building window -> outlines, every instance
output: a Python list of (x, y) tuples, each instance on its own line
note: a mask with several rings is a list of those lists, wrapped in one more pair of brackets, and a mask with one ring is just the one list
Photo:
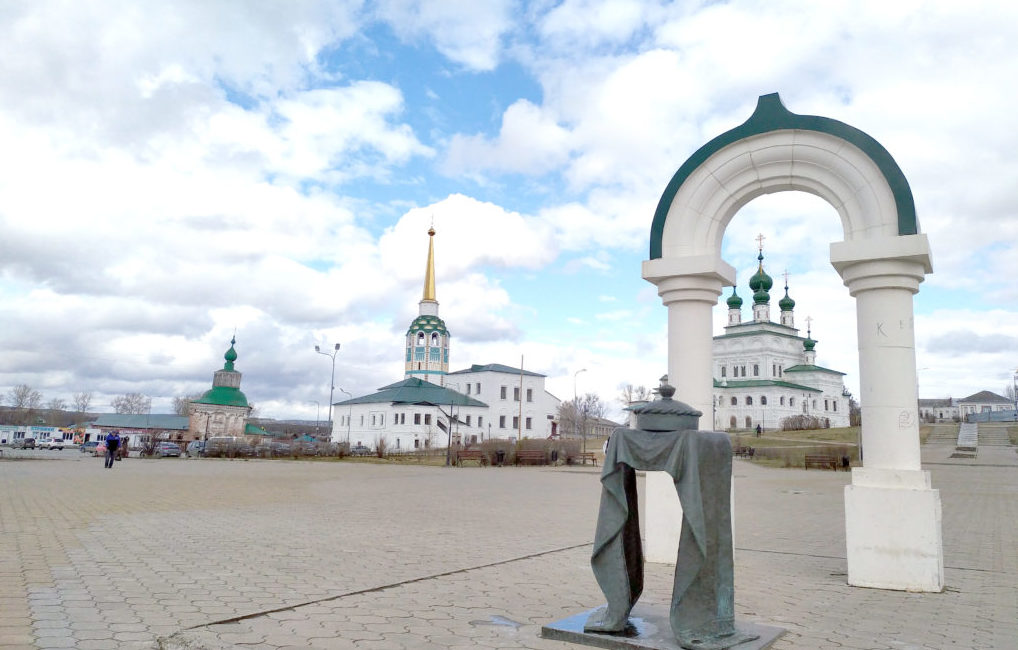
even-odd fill
[(361, 415), (360, 418), (360, 426), (364, 427), (364, 422), (365, 418), (364, 415)]
[(766, 406), (767, 404), (767, 397), (765, 396), (761, 396), (760, 399), (760, 403), (762, 406)]
[(726, 366), (722, 366), (721, 369), (721, 377), (724, 378), (727, 376), (727, 368)]
[(372, 420), (371, 424), (372, 426), (376, 426), (376, 415), (373, 414), (372, 416)]
[(815, 411), (817, 408), (817, 400), (815, 399), (813, 400), (812, 401), (812, 407)]
[(424, 424), (426, 425), (430, 425), (431, 423), (431, 414), (429, 413), (424, 415)]
[(833, 409), (831, 409), (835, 412), (837, 412), (837, 402), (835, 399), (833, 402), (832, 400), (832, 405)]
[(483, 416), (478, 416), (478, 422), (477, 426), (479, 427), (483, 426)]
[(415, 413), (414, 416), (414, 424), (416, 425), (420, 425), (421, 423), (421, 414), (419, 413)]
[(754, 364), (753, 367), (753, 373), (754, 377), (760, 376), (759, 375), (759, 364)]
[(466, 386), (466, 394), (469, 395), (471, 394), (471, 384), (468, 383)]
[(730, 417), (730, 426), (731, 428), (735, 428), (737, 426), (737, 422), (736, 415), (735, 417), (734, 415)]
[(825, 411), (829, 410), (829, 400), (825, 398), (824, 403), (825, 407)]
[(466, 417), (466, 425), (469, 426), (471, 425), (471, 417), (472, 416), (468, 415)]
[(505, 386), (501, 386), (500, 389), (500, 399), (502, 400), (506, 400), (507, 396), (507, 387)]
[(752, 405), (753, 405), (753, 399), (751, 396), (747, 396), (745, 399), (745, 403), (747, 406)]
[(400, 439), (398, 436), (396, 439), (396, 448), (399, 449), (400, 447)]
[(752, 427), (752, 421), (750, 416), (746, 416), (745, 421), (745, 425), (747, 429)]
[(514, 387), (513, 392), (514, 398), (513, 396), (513, 401), (519, 402), (520, 400), (520, 389), (517, 385), (517, 387)]
[(420, 447), (420, 440), (415, 438), (414, 443), (414, 447), (415, 449)]
[(423, 332), (418, 333), (417, 342), (417, 346), (423, 347), (425, 344), (425, 336)]
[(512, 426), (514, 430), (518, 429), (519, 427), (519, 417), (517, 416), (513, 416), (512, 422)]
[(795, 399), (794, 397), (790, 397), (789, 400), (789, 405), (790, 407), (794, 407), (795, 405)]
[(500, 414), (499, 419), (499, 427), (503, 429), (505, 428), (506, 424), (506, 416)]
[(744, 366), (740, 366), (741, 370), (741, 375), (742, 377), (746, 377), (746, 367)]
[(526, 390), (526, 394), (527, 402), (533, 402), (533, 389), (529, 388)]
[(532, 429), (532, 418), (528, 416), (525, 420), (525, 427), (528, 431)]
[(479, 395), (480, 393), (481, 395), (481, 386), (480, 382), (477, 382), (476, 385), (476, 389), (475, 393)]
[(779, 402), (780, 400), (780, 405), (783, 406), (785, 405), (785, 397), (783, 396), (781, 396)]
[(732, 396), (730, 400), (730, 402), (732, 406), (736, 406), (738, 402), (737, 401), (737, 397), (733, 396)]

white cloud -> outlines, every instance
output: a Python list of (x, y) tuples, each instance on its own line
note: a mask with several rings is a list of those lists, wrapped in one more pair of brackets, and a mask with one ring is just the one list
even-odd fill
[(472, 70), (492, 70), (499, 63), (503, 36), (512, 25), (512, 3), (508, 0), (490, 0), (483, 2), (468, 0), (380, 0), (377, 4), (377, 15), (391, 24), (398, 35), (406, 39), (426, 38), (432, 42), (438, 51), (451, 60)]

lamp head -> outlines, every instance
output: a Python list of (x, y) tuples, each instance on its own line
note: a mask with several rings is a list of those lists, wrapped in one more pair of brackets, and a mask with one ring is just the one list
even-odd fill
[(336, 343), (335, 346), (335, 350), (339, 351), (341, 343)]
[(315, 346), (315, 350), (316, 352), (320, 352), (320, 346), (316, 345)]

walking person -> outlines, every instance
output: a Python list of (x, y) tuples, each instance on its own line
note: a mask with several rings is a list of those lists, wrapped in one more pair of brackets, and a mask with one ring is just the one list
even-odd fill
[(105, 468), (112, 468), (115, 460), (117, 457), (120, 441), (119, 433), (116, 431), (111, 431), (105, 438), (106, 447), (105, 464)]

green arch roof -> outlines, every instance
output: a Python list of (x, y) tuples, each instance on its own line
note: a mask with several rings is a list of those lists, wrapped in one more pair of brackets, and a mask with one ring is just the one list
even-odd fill
[(714, 138), (704, 145), (682, 164), (668, 184), (658, 204), (651, 227), (650, 248), (650, 259), (659, 259), (661, 255), (663, 229), (669, 208), (679, 189), (691, 174), (711, 156), (725, 147), (745, 138), (781, 130), (804, 130), (826, 133), (847, 141), (859, 148), (877, 165), (891, 189), (897, 207), (899, 235), (913, 235), (918, 233), (914, 202), (910, 187), (902, 171), (888, 151), (876, 140), (861, 130), (839, 121), (827, 117), (793, 114), (783, 105), (777, 92), (759, 97), (756, 109), (746, 122)]

